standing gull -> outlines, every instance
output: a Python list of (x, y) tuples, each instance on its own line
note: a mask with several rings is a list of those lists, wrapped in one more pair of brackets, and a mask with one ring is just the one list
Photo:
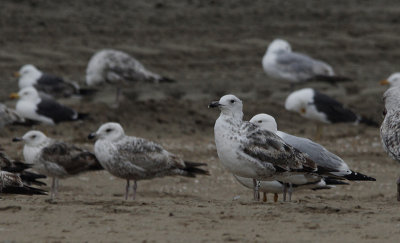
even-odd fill
[[(337, 123), (350, 123), (357, 124), (361, 123), (369, 126), (378, 127), (378, 124), (370, 119), (364, 117), (356, 114), (349, 109), (344, 107), (341, 103), (330, 97), (311, 88), (304, 88), (293, 92), (286, 98), (285, 105), (286, 110), (295, 112), (306, 118), (324, 123), (330, 124)], [(321, 133), (320, 128), (318, 123), (318, 136)]]
[(102, 166), (113, 175), (127, 180), (126, 184), (125, 199), (128, 199), (130, 179), (134, 181), (132, 199), (136, 198), (137, 181), (159, 177), (178, 175), (190, 177), (194, 177), (198, 174), (209, 175), (208, 171), (202, 169), (197, 167), (206, 166), (206, 163), (187, 162), (178, 156), (167, 151), (160, 145), (142, 138), (130, 136), (126, 136), (124, 131), (120, 124), (111, 122), (101, 125), (96, 132), (92, 133), (87, 137), (90, 139), (97, 139), (94, 146), (95, 154)]
[[(321, 177), (313, 172), (317, 172), (317, 165), (305, 154), (299, 151), (286, 143), (278, 136), (272, 132), (264, 130), (249, 122), (243, 121), (242, 101), (233, 95), (225, 95), (218, 101), (214, 101), (208, 106), (213, 108), (218, 107), (221, 111), (219, 118), (216, 121), (214, 128), (215, 140), (218, 156), (223, 166), (235, 175), (253, 179), (255, 199), (258, 199), (258, 184), (257, 180), (278, 180), (286, 183), (301, 184), (320, 181)], [(288, 194), (291, 196), (291, 189)]]
[(397, 86), (399, 86), (400, 84), (400, 72), (396, 72), (396, 73), (391, 74), (388, 78), (380, 81), (380, 84), (383, 85), (390, 85), (390, 87)]
[(23, 154), (26, 162), (32, 164), (34, 169), (41, 173), (53, 178), (52, 179), (51, 194), (51, 199), (54, 199), (58, 193), (58, 181), (60, 178), (64, 178), (76, 175), (83, 172), (94, 170), (99, 170), (103, 169), (93, 153), (70, 144), (48, 138), (46, 135), (39, 131), (32, 130), (28, 132), (21, 138), (14, 138), (13, 142), (23, 141), (25, 144), (23, 150)]
[(85, 89), (81, 89), (76, 82), (72, 82), (66, 81), (62, 78), (48, 73), (44, 73), (37, 68), (31, 64), (26, 64), (21, 67), (19, 71), (14, 74), (19, 78), (18, 80), (19, 90), (28, 87), (33, 87), (39, 91), (50, 95), (56, 98), (69, 97), (75, 95), (79, 96), (93, 93), (95, 90)]
[(40, 122), (51, 125), (64, 121), (73, 121), (82, 119), (86, 117), (86, 114), (79, 113), (74, 110), (59, 103), (55, 100), (48, 97), (40, 96), (36, 89), (32, 87), (26, 87), (19, 91), (18, 93), (14, 93), (9, 96), (12, 98), (19, 98), (19, 99), (16, 105), (16, 110), (18, 114), (27, 119)]
[[(140, 62), (133, 57), (121, 51), (109, 49), (105, 49), (97, 52), (91, 57), (86, 70), (86, 82), (88, 86), (94, 86), (106, 83), (120, 83), (125, 81), (130, 82), (145, 81), (149, 81), (157, 83), (162, 82), (175, 82), (173, 80), (147, 70)], [(118, 105), (121, 90), (118, 86), (116, 100)]]
[(324, 81), (333, 83), (341, 81), (349, 81), (350, 79), (344, 77), (336, 76), (331, 66), (322, 61), (314, 59), (304, 54), (293, 52), (290, 45), (287, 41), (280, 39), (275, 39), (269, 46), (262, 60), (262, 65), (265, 72), (271, 77), (288, 81), (292, 84), (314, 80), (320, 81)]
[[(386, 151), (391, 158), (399, 162), (400, 162), (400, 86), (394, 86), (386, 91), (383, 96), (384, 101), (385, 105), (384, 116), (385, 116), (380, 129), (381, 138), (384, 150)], [(397, 181), (397, 200), (400, 201), (400, 176)]]

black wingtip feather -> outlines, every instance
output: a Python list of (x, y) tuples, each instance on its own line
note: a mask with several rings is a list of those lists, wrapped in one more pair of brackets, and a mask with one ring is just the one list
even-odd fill
[(79, 89), (79, 95), (83, 95), (84, 96), (89, 95), (87, 96), (95, 94), (97, 91), (96, 89), (82, 88), (83, 89)]
[(169, 77), (161, 77), (158, 81), (161, 83), (175, 83), (176, 81), (176, 80), (168, 78)]
[(77, 121), (78, 120), (83, 120), (89, 117), (89, 114), (87, 113), (78, 113)]
[(327, 185), (349, 185), (349, 183), (339, 180), (331, 178), (324, 178), (325, 181)]
[(205, 175), (210, 175), (210, 173), (206, 170), (197, 167), (203, 166), (207, 166), (207, 164), (206, 163), (202, 163), (194, 162), (184, 161), (185, 165), (185, 167), (183, 170), (187, 172), (187, 174), (186, 176), (190, 177), (194, 177), (198, 174)]
[(44, 190), (28, 186), (24, 185), (26, 186), (20, 187), (7, 187), (2, 189), (1, 193), (9, 194), (13, 194), (32, 195), (47, 195), (47, 192)]
[(339, 76), (334, 76), (322, 75), (318, 75), (309, 80), (318, 81), (327, 82), (331, 84), (336, 84), (338, 82), (348, 82), (352, 81), (352, 79), (347, 77)]
[(368, 126), (376, 127), (380, 127), (380, 125), (376, 122), (371, 119), (365, 117), (361, 117), (361, 120), (360, 118), (359, 122)]
[(343, 177), (347, 179), (347, 180), (354, 181), (376, 181), (376, 179), (360, 173), (352, 171), (352, 173)]

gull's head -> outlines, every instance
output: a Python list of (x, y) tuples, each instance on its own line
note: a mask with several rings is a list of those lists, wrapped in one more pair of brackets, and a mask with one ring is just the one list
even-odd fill
[(125, 133), (122, 127), (119, 123), (110, 122), (102, 125), (100, 127), (97, 131), (88, 135), (88, 139), (93, 139), (97, 138), (98, 139), (105, 139), (111, 141), (117, 141), (122, 138), (125, 134)]
[(393, 110), (397, 110), (399, 109), (400, 101), (400, 86), (393, 86), (386, 91), (383, 96), (383, 100), (385, 105), (385, 109), (384, 116), (386, 111), (387, 112)]
[(243, 116), (243, 111), (242, 113), (243, 106), (242, 101), (234, 95), (229, 94), (221, 97), (219, 101), (214, 101), (209, 104), (209, 108), (219, 108), (223, 114), (228, 115), (239, 118), (240, 116), (240, 120)]
[(288, 96), (285, 102), (285, 108), (286, 110), (295, 112), (301, 114), (299, 115), (304, 115), (307, 113), (308, 105), (313, 103), (314, 91), (313, 89), (309, 88), (305, 88), (293, 92)]
[(43, 133), (39, 131), (35, 130), (33, 130), (24, 134), (22, 138), (17, 137), (13, 138), (13, 142), (17, 142), (22, 141), (27, 145), (33, 147), (38, 147), (42, 146), (46, 144), (49, 138)]
[(10, 98), (15, 99), (15, 98), (19, 98), (20, 100), (29, 101), (33, 101), (39, 98), (39, 94), (35, 88), (31, 87), (27, 87), (22, 89), (17, 93), (14, 93), (10, 94)]
[(30, 64), (26, 64), (21, 67), (18, 72), (15, 73), (15, 76), (18, 77), (28, 77), (32, 76), (35, 79), (38, 74), (39, 76), (41, 75), (41, 71), (34, 66), (35, 65)]
[(277, 133), (277, 124), (273, 116), (267, 114), (261, 113), (261, 114), (254, 115), (250, 121), (252, 123), (264, 130), (267, 130), (275, 133), (276, 131)]
[(291, 52), (291, 48), (290, 44), (286, 41), (281, 39), (275, 39), (275, 40), (271, 42), (269, 46), (268, 45), (267, 53), (271, 53), (286, 52)]
[(400, 85), (400, 72), (396, 72), (396, 73), (391, 74), (387, 79), (383, 80), (380, 81), (380, 84), (383, 85), (390, 85), (391, 87)]

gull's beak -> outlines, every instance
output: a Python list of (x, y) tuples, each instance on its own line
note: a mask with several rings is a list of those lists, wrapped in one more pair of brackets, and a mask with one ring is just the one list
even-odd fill
[(301, 108), (300, 111), (301, 114), (305, 114), (306, 113), (306, 109), (305, 108)]
[(9, 96), (9, 98), (13, 99), (17, 99), (21, 97), (17, 94), (19, 93), (11, 93)]
[(380, 83), (380, 85), (387, 85), (391, 83), (389, 81), (385, 79), (386, 80), (382, 80), (378, 83)]
[(14, 72), (14, 76), (16, 77), (20, 77), (22, 75), (18, 72)]
[(19, 142), (24, 140), (20, 137), (14, 137), (12, 140), (12, 142)]
[(92, 139), (96, 138), (97, 134), (96, 136), (96, 133), (91, 133), (88, 135), (88, 139)]
[(212, 101), (208, 106), (208, 108), (215, 108), (220, 106), (222, 105), (218, 102), (220, 101)]

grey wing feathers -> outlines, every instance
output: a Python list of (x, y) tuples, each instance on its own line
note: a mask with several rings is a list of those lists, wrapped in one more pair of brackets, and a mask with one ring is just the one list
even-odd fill
[(290, 73), (297, 76), (301, 80), (307, 80), (317, 75), (330, 75), (332, 71), (330, 67), (324, 62), (315, 60), (305, 55), (297, 53), (283, 53), (278, 55), (276, 61), (282, 71)]
[(50, 145), (42, 149), (41, 158), (46, 161), (55, 163), (60, 166), (63, 167), (68, 174), (76, 174), (84, 171), (101, 169), (100, 165), (94, 154), (90, 152), (72, 145), (67, 144), (62, 142), (55, 142)]
[(308, 154), (310, 158), (320, 166), (332, 171), (336, 171), (344, 165), (344, 161), (341, 158), (325, 149), (324, 147), (306, 138), (303, 138), (284, 133), (285, 132), (278, 132), (278, 135), (286, 142), (290, 145), (302, 152)]
[(274, 166), (287, 171), (296, 170), (304, 170), (315, 171), (316, 167), (315, 163), (311, 160), (307, 156), (291, 146), (287, 144), (278, 136), (272, 132), (262, 130), (257, 127), (253, 124), (245, 122), (247, 133), (247, 140), (243, 147), (243, 152), (256, 158), (260, 161), (272, 163)]
[(400, 112), (396, 112), (392, 114), (388, 113), (385, 118), (382, 124), (381, 129), (381, 138), (383, 146), (383, 147), (388, 154), (394, 159), (398, 161), (400, 161)]

